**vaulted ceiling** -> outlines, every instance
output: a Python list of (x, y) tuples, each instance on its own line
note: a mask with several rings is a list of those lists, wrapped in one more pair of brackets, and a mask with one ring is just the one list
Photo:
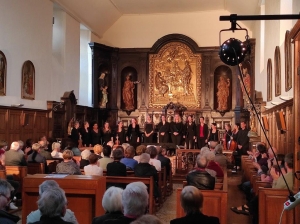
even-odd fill
[[(228, 11), (228, 14), (248, 15), (259, 14), (259, 6), (263, 0), (50, 0), (55, 3), (56, 7), (60, 7), (98, 36), (101, 37), (109, 27), (113, 25), (122, 15), (131, 14), (152, 14), (175, 13), (180, 13), (197, 12), (219, 10), (224, 10)], [(246, 26), (252, 26), (249, 22)]]

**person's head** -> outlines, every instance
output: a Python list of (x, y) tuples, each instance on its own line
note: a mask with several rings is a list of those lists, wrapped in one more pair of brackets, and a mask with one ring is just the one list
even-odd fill
[(149, 163), (150, 159), (150, 155), (147, 153), (142, 153), (140, 156), (140, 163)]
[(192, 116), (190, 114), (187, 118), (188, 122), (191, 123), (192, 121)]
[(105, 122), (104, 125), (104, 129), (110, 129), (109, 123), (107, 122)]
[(19, 150), (22, 150), (24, 146), (24, 142), (22, 140), (18, 140), (19, 146)]
[(206, 158), (208, 162), (216, 160), (215, 159), (215, 153), (213, 151), (209, 151), (204, 154), (204, 155)]
[(11, 192), (14, 190), (10, 183), (5, 180), (1, 179), (0, 180), (0, 210), (5, 209), (6, 206), (10, 203), (11, 199), (10, 200), (11, 194)]
[(121, 160), (124, 156), (123, 151), (121, 149), (117, 148), (113, 151), (113, 156), (114, 160)]
[(175, 114), (174, 117), (174, 122), (179, 123), (181, 122), (181, 118), (179, 114)]
[(202, 115), (199, 119), (200, 123), (203, 124), (204, 122), (204, 117)]
[(218, 144), (215, 148), (215, 154), (222, 154), (223, 152), (223, 146), (220, 144)]
[(149, 123), (153, 122), (152, 121), (151, 116), (149, 115), (147, 115), (146, 121)]
[(38, 152), (40, 152), (41, 146), (40, 144), (36, 143), (35, 142), (32, 146), (32, 150)]
[(124, 157), (127, 158), (133, 158), (134, 156), (135, 150), (133, 146), (130, 146), (125, 149)]
[(243, 120), (240, 124), (241, 129), (244, 130), (246, 127), (246, 122), (244, 121)]
[(272, 177), (277, 176), (281, 175), (280, 174), (280, 167), (277, 165), (273, 165), (270, 170), (270, 174)]
[(277, 154), (276, 157), (278, 161), (279, 165), (284, 165), (284, 161), (285, 155), (283, 154)]
[(215, 130), (217, 127), (216, 123), (211, 123), (211, 129)]
[(205, 156), (204, 155), (200, 155), (200, 153), (196, 158), (196, 163), (198, 168), (205, 169), (207, 165), (207, 160)]
[(123, 122), (122, 121), (118, 121), (118, 127), (123, 127)]
[[(272, 148), (272, 149), (270, 147), (268, 150), (268, 155), (269, 159), (274, 159), (272, 158), (276, 157), (277, 151), (277, 149), (273, 147)], [(275, 156), (274, 154), (275, 152)], [(272, 150), (273, 149), (273, 152)]]
[(84, 160), (88, 160), (90, 155), (91, 155), (91, 154), (90, 150), (86, 149), (84, 149), (81, 153), (81, 158)]
[[(25, 144), (26, 147), (30, 147), (31, 148), (33, 144), (34, 143), (32, 139), (27, 139), (25, 143)], [(1, 149), (1, 145), (0, 147)]]
[(98, 124), (95, 122), (94, 121), (92, 128), (93, 126), (93, 129), (97, 130), (98, 128)]
[(240, 123), (235, 123), (234, 128), (237, 132), (240, 128)]
[(61, 147), (61, 144), (57, 142), (53, 142), (52, 145), (52, 150), (60, 151)]
[(88, 158), (90, 164), (96, 164), (98, 160), (99, 159), (97, 155), (93, 153), (91, 153)]
[(103, 148), (103, 155), (106, 157), (110, 157), (112, 148), (110, 147), (112, 146), (105, 145)]
[(37, 142), (39, 143), (37, 144), (40, 144), (42, 148), (45, 148), (46, 146), (46, 142), (42, 140), (41, 140)]
[(113, 141), (109, 141), (105, 144), (108, 145), (113, 148), (114, 144), (114, 142)]
[(98, 155), (100, 155), (103, 150), (103, 146), (98, 144), (96, 144), (93, 148), (94, 153)]
[(124, 143), (121, 145), (124, 150), (131, 145), (127, 143)]
[(84, 128), (89, 128), (89, 122), (85, 121), (84, 124)]
[(131, 124), (136, 124), (137, 122), (135, 118), (132, 118), (131, 120)]
[(259, 144), (258, 146), (257, 144), (257, 149), (260, 154), (267, 154), (267, 149), (265, 145), (261, 144)]
[(65, 192), (62, 189), (58, 188), (53, 188), (46, 190), (40, 197), (40, 198), (37, 203), (38, 204), (38, 208), (40, 211), (42, 215), (49, 217), (55, 217), (57, 216), (62, 217), (65, 215), (67, 203), (67, 200), (65, 196)]
[(208, 151), (209, 151), (211, 150), (207, 147), (205, 146), (201, 148), (200, 153), (202, 155), (203, 155)]
[(156, 147), (157, 153), (158, 155), (162, 155), (162, 153), (163, 147), (162, 147), (158, 145)]
[(289, 153), (285, 155), (285, 160), (284, 158), (285, 163), (285, 167), (287, 171), (292, 170), (293, 168), (293, 163), (294, 155), (293, 153)]
[(182, 208), (187, 215), (196, 213), (200, 211), (203, 205), (203, 196), (199, 189), (193, 186), (187, 186), (182, 189), (182, 190), (180, 198)]
[(0, 149), (6, 150), (8, 146), (8, 143), (4, 140), (0, 140)]
[(59, 186), (57, 182), (53, 180), (47, 180), (45, 181), (41, 184), (39, 186), (39, 195), (41, 196), (46, 190), (54, 188), (59, 188)]
[(231, 130), (231, 125), (228, 123), (226, 123), (225, 126), (225, 128), (227, 131)]
[(214, 151), (216, 146), (217, 146), (218, 143), (214, 141), (210, 141), (209, 147), (211, 151)]
[(130, 223), (132, 224), (162, 224), (162, 223), (156, 216), (148, 214), (144, 215), (143, 215), (134, 221)]
[(71, 160), (72, 159), (74, 155), (72, 151), (67, 149), (68, 150), (64, 150), (63, 153), (63, 159), (66, 160)]
[(19, 143), (17, 142), (12, 142), (11, 147), (10, 145), (10, 150), (18, 151), (19, 149)]
[(79, 123), (80, 122), (76, 121), (74, 123), (74, 128), (78, 129), (79, 127)]
[(148, 205), (148, 200), (149, 196), (147, 191), (147, 187), (144, 183), (140, 182), (134, 182), (127, 185), (122, 194), (122, 203), (123, 207), (124, 215), (130, 215), (139, 217), (140, 216), (146, 213), (146, 212)]
[(40, 141), (44, 141), (46, 144), (47, 140), (47, 137), (44, 135), (39, 138)]
[(156, 158), (157, 154), (157, 150), (156, 147), (151, 145), (152, 146), (147, 146), (146, 151), (146, 153), (148, 153), (152, 159)]
[(161, 116), (161, 121), (165, 122), (166, 121), (166, 117), (163, 113)]
[(136, 151), (136, 155), (138, 155), (138, 156), (145, 152), (146, 148), (146, 146), (144, 145), (139, 145), (138, 147), (137, 145)]
[(105, 192), (102, 199), (102, 205), (105, 211), (110, 213), (113, 212), (121, 211), (122, 213), (122, 197), (123, 189), (117, 187), (111, 186), (113, 187), (109, 187)]

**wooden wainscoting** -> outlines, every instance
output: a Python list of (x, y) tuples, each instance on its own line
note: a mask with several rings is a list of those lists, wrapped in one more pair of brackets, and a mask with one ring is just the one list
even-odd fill
[[(268, 122), (269, 128), (268, 132), (267, 130), (267, 135), (273, 147), (275, 147), (278, 151), (278, 153), (282, 153), (285, 154), (291, 152), (293, 153), (295, 144), (294, 141), (294, 126), (293, 103), (293, 99), (290, 100), (285, 102), (279, 105), (273, 107), (263, 112), (262, 111), (262, 116), (265, 116)], [(278, 130), (278, 127), (276, 119), (276, 113), (278, 113), (279, 112), (283, 112), (285, 124), (286, 124), (286, 131), (282, 131)], [(262, 141), (267, 143), (265, 136), (262, 133), (261, 137)]]

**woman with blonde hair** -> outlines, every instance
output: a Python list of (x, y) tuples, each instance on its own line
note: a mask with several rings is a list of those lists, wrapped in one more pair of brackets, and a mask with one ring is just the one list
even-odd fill
[(96, 144), (93, 148), (94, 154), (97, 155), (98, 159), (101, 159), (102, 158), (101, 154), (103, 150), (103, 146), (98, 144)]
[(61, 158), (62, 160), (63, 156), (63, 155), (60, 151), (61, 147), (60, 143), (56, 142), (53, 142), (52, 146), (52, 150), (51, 155), (53, 158)]

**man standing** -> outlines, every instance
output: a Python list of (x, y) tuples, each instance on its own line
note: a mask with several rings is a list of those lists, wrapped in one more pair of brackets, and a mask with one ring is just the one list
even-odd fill
[(241, 130), (239, 132), (237, 140), (238, 148), (240, 156), (241, 155), (247, 155), (247, 151), (249, 150), (249, 139), (248, 134), (249, 130), (246, 128), (246, 124), (245, 121), (243, 121), (239, 124), (241, 125)]
[(197, 143), (198, 149), (200, 149), (206, 145), (208, 137), (208, 125), (204, 123), (204, 117), (202, 117), (204, 116), (200, 117), (200, 122), (197, 126), (196, 129)]

